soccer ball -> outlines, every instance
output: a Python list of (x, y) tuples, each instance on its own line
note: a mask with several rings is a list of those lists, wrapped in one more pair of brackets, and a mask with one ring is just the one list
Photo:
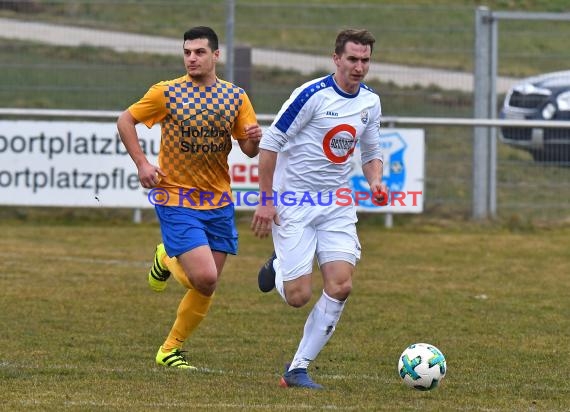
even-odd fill
[(411, 345), (404, 350), (399, 359), (398, 364), (398, 369), (399, 375), (405, 384), (409, 387), (424, 391), (431, 390), (437, 387), (446, 374), (446, 361), (442, 352), (434, 346), (426, 343), (417, 343)]

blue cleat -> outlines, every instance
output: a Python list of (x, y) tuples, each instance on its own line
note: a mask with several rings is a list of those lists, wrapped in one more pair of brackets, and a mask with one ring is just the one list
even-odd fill
[(273, 263), (276, 258), (276, 254), (274, 251), (271, 256), (261, 268), (258, 274), (258, 286), (261, 291), (265, 293), (270, 292), (275, 286), (275, 279), (276, 273), (274, 268)]
[(280, 380), (279, 385), (284, 388), (289, 388), (293, 387), (304, 388), (319, 390), (325, 389), (323, 386), (312, 381), (307, 372), (307, 369), (303, 368), (297, 368), (287, 372), (288, 367), (286, 367), (286, 371)]

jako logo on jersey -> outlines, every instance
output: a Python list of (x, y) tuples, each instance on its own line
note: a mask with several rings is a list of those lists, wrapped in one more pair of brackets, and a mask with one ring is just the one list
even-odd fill
[(360, 117), (363, 124), (367, 124), (369, 119), (369, 114), (367, 110), (365, 110), (360, 113)]
[(330, 111), (326, 111), (326, 116), (337, 117), (338, 117), (338, 113), (336, 112)]
[(323, 150), (327, 158), (334, 163), (339, 164), (344, 163), (354, 151), (356, 144), (356, 130), (353, 126), (346, 124), (340, 124), (331, 129), (325, 136), (323, 140)]

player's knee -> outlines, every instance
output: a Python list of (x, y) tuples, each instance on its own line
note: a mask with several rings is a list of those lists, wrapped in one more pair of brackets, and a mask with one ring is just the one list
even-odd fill
[(286, 297), (287, 303), (291, 306), (298, 308), (303, 306), (309, 302), (311, 298), (311, 292), (303, 289), (291, 289), (286, 291), (285, 295)]
[(193, 286), (201, 293), (207, 296), (213, 294), (217, 286), (217, 273), (213, 272), (202, 272), (194, 274), (190, 280)]
[(300, 295), (294, 295), (290, 297), (287, 297), (287, 303), (291, 306), (297, 308), (303, 307), (304, 305), (308, 303), (310, 299), (308, 299)]
[(333, 283), (325, 285), (325, 293), (332, 298), (343, 301), (347, 299), (350, 294), (352, 290), (352, 283), (351, 279), (345, 280), (347, 281), (337, 283)]

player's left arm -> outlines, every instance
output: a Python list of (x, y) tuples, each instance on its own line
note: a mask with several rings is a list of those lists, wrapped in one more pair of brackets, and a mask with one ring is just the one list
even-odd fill
[(379, 99), (375, 106), (368, 126), (365, 131), (360, 143), (362, 170), (365, 177), (370, 187), (372, 195), (377, 202), (381, 202), (385, 201), (388, 195), (388, 189), (386, 184), (382, 182), (383, 174), (383, 163), (384, 159), (383, 154), (380, 148), (380, 117), (381, 111)]
[(388, 189), (385, 183), (382, 182), (383, 168), (383, 161), (379, 159), (372, 159), (362, 165), (362, 170), (365, 177), (370, 187), (372, 195), (377, 202), (381, 203), (385, 200), (388, 193)]
[(259, 145), (262, 135), (262, 130), (257, 121), (254, 109), (246, 93), (243, 91), (241, 104), (238, 111), (238, 115), (231, 134), (238, 140), (238, 143), (242, 152), (251, 158), (255, 157), (259, 152)]

